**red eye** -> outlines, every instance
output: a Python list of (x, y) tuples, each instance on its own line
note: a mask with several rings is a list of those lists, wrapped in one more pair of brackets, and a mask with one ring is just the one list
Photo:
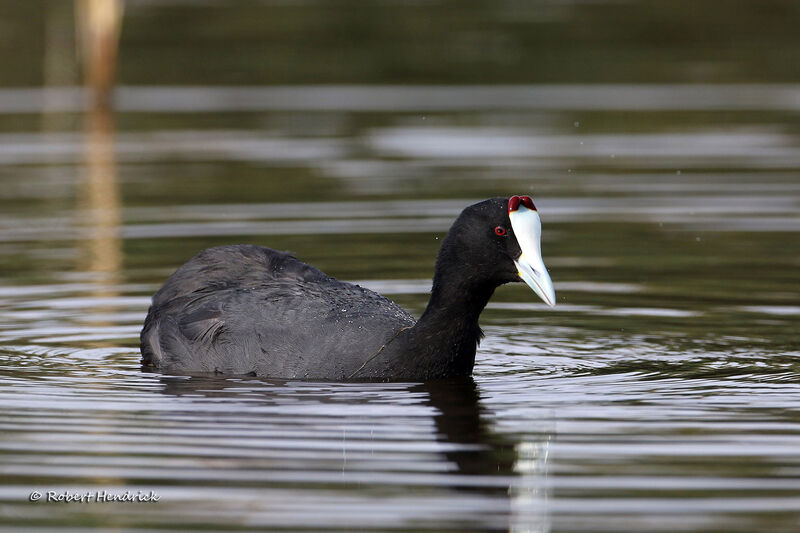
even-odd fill
[(499, 236), (505, 236), (507, 232), (506, 228), (505, 228), (502, 226), (497, 226), (494, 230), (495, 234)]

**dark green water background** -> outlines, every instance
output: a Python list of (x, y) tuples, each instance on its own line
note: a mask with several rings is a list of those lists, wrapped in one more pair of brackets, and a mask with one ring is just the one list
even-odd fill
[[(90, 114), (80, 84), (71, 1), (0, 2), (0, 528), (8, 531), (105, 530), (651, 532), (791, 532), (800, 530), (800, 3), (792, 1), (223, 2), (127, 0), (114, 116)], [(474, 200), (510, 194), (531, 194), (543, 215), (543, 253), (556, 287), (559, 304), (550, 311), (523, 285), (502, 287), (481, 318), (486, 334), (472, 381), (422, 384), (335, 384), (189, 379), (140, 372), (137, 336), (151, 295), (174, 269), (203, 247), (244, 241), (289, 250), (328, 273), (381, 291), (418, 315), (424, 307), (438, 244), (459, 211)], [(158, 503), (54, 503), (46, 494), (128, 491), (157, 492)], [(33, 489), (45, 494), (40, 502), (28, 501)]]

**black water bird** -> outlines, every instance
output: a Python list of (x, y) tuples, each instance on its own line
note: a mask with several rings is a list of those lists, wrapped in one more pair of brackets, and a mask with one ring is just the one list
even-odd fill
[(287, 253), (252, 245), (223, 246), (204, 250), (180, 267), (155, 294), (141, 333), (142, 365), (174, 374), (252, 375), (271, 378), (338, 381), (420, 381), (469, 375), (473, 369), (477, 345), (482, 336), (477, 318), (498, 286), (509, 282), (524, 281), (550, 306), (556, 305), (551, 279), (542, 261), (540, 245), (541, 221), (532, 200), (526, 196), (488, 199), (465, 208), (447, 233), (438, 255), (429, 303), (419, 320), (387, 298), (359, 286), (337, 280)]

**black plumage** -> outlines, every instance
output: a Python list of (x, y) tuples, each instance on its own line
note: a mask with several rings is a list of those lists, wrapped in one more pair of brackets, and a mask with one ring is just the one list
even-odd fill
[(178, 269), (155, 295), (141, 334), (143, 365), (176, 374), (218, 373), (228, 375), (252, 375), (275, 378), (342, 381), (353, 380), (404, 380), (417, 381), (471, 374), (477, 345), (482, 335), (477, 319), (498, 285), (520, 280), (514, 261), (522, 253), (509, 220), (508, 198), (494, 198), (467, 207), (450, 228), (438, 255), (429, 305), (419, 320), (387, 298), (359, 286), (335, 279), (285, 253), (253, 245), (223, 246), (204, 250)]

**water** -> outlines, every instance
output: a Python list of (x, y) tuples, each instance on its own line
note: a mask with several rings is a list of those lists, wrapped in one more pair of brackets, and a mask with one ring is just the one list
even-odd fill
[[(800, 78), (793, 2), (745, 2), (721, 13), (711, 2), (660, 6), (611, 2), (472, 5), (454, 12), (443, 5), (374, 5), (356, 14), (349, 3), (128, 2), (115, 116), (92, 112), (88, 97), (76, 84), (68, 2), (3, 5), (4, 32), (32, 45), (0, 50), (0, 325), (0, 527), (8, 531), (108, 530), (637, 532), (642, 531), (800, 531), (800, 178)], [(286, 250), (332, 274), (386, 294), (418, 315), (425, 306), (435, 254), (448, 226), (464, 206), (485, 197), (530, 193), (543, 215), (543, 253), (556, 287), (558, 306), (549, 310), (525, 285), (503, 286), (481, 316), (485, 333), (472, 379), (431, 383), (349, 384), (189, 378), (141, 371), (137, 336), (152, 294), (175, 268), (205, 246), (247, 241)], [(158, 502), (51, 502), (66, 496), (103, 499), (127, 493)], [(288, 64), (284, 58), (299, 45), (307, 61)], [(665, 20), (664, 32), (627, 33)]]

